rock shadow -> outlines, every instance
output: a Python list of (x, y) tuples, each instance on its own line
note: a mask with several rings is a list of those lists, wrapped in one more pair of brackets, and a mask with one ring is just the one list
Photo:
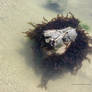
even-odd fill
[[(36, 85), (38, 85), (38, 87), (39, 87), (47, 89), (47, 84), (49, 80), (55, 80), (59, 78), (62, 78), (64, 74), (68, 72), (72, 72), (69, 68), (65, 67), (65, 66), (58, 70), (59, 69), (53, 69), (53, 65), (51, 64), (49, 64), (48, 60), (47, 63), (48, 64), (42, 63), (47, 61), (44, 60), (52, 58), (48, 56), (47, 55), (46, 57), (42, 49), (41, 51), (41, 48), (39, 48), (38, 44), (33, 41), (29, 40), (27, 40), (24, 44), (23, 42), (24, 48), (22, 48), (19, 52), (25, 59), (26, 63), (28, 66), (28, 67), (32, 68), (36, 75), (37, 76), (41, 76), (41, 83)], [(59, 55), (55, 55), (54, 59), (56, 60), (54, 61), (58, 61), (58, 57), (57, 56)], [(46, 66), (47, 65), (49, 66)]]

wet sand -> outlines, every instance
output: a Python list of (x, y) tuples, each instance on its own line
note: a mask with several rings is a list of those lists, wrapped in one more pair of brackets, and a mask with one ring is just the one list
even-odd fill
[[(38, 73), (34, 71), (34, 67), (33, 62), (34, 61), (33, 56), (31, 45), (28, 40), (22, 32), (24, 32), (28, 30), (31, 26), (27, 24), (28, 22), (39, 23), (42, 21), (43, 16), (47, 18), (49, 20), (57, 15), (57, 13), (56, 12), (51, 10), (44, 7), (43, 6), (45, 2), (43, 1), (45, 0), (41, 0), (41, 2), (40, 4), (38, 0), (0, 0), (0, 92), (43, 92), (47, 91), (48, 92), (68, 92), (66, 91), (73, 92), (91, 92), (92, 90), (92, 63), (89, 64), (88, 61), (83, 62), (83, 65), (76, 75), (72, 75), (69, 73), (60, 76), (60, 78), (50, 80), (47, 85), (47, 90), (43, 89), (37, 87), (40, 83), (41, 78), (40, 71), (38, 75)], [(90, 27), (90, 28), (89, 32), (92, 33), (91, 31), (92, 27), (92, 13), (91, 9), (92, 7), (91, 5), (92, 1), (90, 0), (79, 0), (81, 1), (75, 0), (68, 0), (66, 5), (67, 5), (66, 9), (62, 12), (65, 13), (68, 11), (70, 11), (74, 13), (74, 15), (83, 21), (83, 23), (87, 23)], [(29, 61), (32, 62), (30, 66), (28, 63)], [(92, 61), (90, 54), (89, 56)]]

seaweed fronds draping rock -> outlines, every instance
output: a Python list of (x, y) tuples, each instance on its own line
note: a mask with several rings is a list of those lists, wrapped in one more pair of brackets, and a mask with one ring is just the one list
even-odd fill
[[(42, 53), (46, 48), (45, 52), (50, 51), (52, 51), (54, 48), (50, 46), (50, 45), (45, 42), (45, 39), (43, 35), (44, 30), (57, 29), (63, 29), (67, 27), (77, 28), (76, 29), (76, 31), (78, 35), (77, 36), (74, 42), (72, 42), (69, 46), (64, 52), (64, 53), (59, 54), (54, 52), (51, 54), (50, 55), (46, 54), (44, 55), (46, 55), (43, 59), (40, 64), (41, 64), (42, 68), (45, 72), (48, 71), (48, 72), (52, 71), (56, 72), (61, 71), (63, 71), (63, 68), (66, 68), (71, 71), (71, 72), (76, 71), (80, 69), (82, 65), (82, 61), (83, 63), (84, 59), (88, 59), (87, 58), (88, 53), (92, 53), (92, 47), (88, 44), (92, 44), (92, 40), (91, 35), (90, 37), (86, 31), (80, 26), (80, 22), (77, 18), (76, 19), (72, 13), (71, 13), (67, 14), (67, 16), (59, 15), (57, 15), (57, 17), (52, 19), (51, 21), (46, 20), (48, 19), (42, 18), (45, 20), (40, 24), (33, 25), (32, 23), (32, 26), (34, 26), (34, 29), (30, 31), (25, 32), (30, 39), (35, 41), (37, 45), (37, 49), (41, 49)], [(70, 16), (68, 15), (70, 14)]]

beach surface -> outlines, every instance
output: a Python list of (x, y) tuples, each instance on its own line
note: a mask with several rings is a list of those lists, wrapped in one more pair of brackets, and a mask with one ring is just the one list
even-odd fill
[[(59, 78), (55, 79), (49, 81), (47, 85), (47, 90), (40, 88), (36, 87), (40, 84), (41, 78), (40, 72), (38, 75), (34, 70), (34, 65), (28, 65), (28, 61), (33, 62), (34, 60), (31, 45), (33, 43), (29, 43), (28, 39), (22, 32), (28, 31), (29, 28), (31, 28), (33, 27), (28, 24), (28, 22), (36, 23), (34, 24), (41, 23), (43, 19), (43, 17), (44, 17), (49, 20), (54, 17), (59, 13), (60, 14), (64, 13), (65, 14), (70, 11), (85, 24), (89, 25), (90, 28), (88, 32), (91, 34), (92, 32), (92, 9), (91, 11), (92, 5), (92, 0), (64, 0), (66, 1), (62, 0), (59, 2), (62, 3), (59, 7), (65, 9), (62, 11), (58, 11), (58, 13), (51, 8), (46, 8), (47, 3), (46, 0), (0, 0), (0, 92), (92, 92), (92, 62), (89, 63), (86, 59), (83, 63), (83, 65), (76, 75), (73, 75), (69, 73), (64, 74), (62, 77), (62, 74)], [(92, 60), (92, 56), (90, 55), (87, 56)], [(61, 5), (63, 4), (64, 6)]]

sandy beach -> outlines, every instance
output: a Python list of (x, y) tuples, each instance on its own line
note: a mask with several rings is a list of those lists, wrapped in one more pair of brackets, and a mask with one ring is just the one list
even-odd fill
[[(65, 14), (70, 11), (78, 18), (84, 23), (89, 25), (90, 28), (88, 32), (91, 34), (92, 32), (92, 9), (91, 11), (92, 5), (91, 6), (92, 2), (91, 0), (66, 0), (66, 2), (63, 1), (65, 0), (61, 0), (61, 1), (65, 6), (64, 10), (57, 13), (57, 12), (51, 9), (45, 7), (46, 5), (45, 6), (46, 1), (44, 0), (34, 0), (0, 0), (0, 92), (91, 92), (92, 90), (92, 62), (91, 63), (87, 63), (89, 62), (85, 60), (82, 67), (75, 76), (69, 73), (64, 74), (63, 77), (61, 74), (60, 78), (54, 79), (49, 81), (47, 85), (47, 90), (40, 88), (36, 87), (40, 84), (41, 76), (39, 71), (39, 74), (35, 72), (33, 62), (33, 55), (31, 45), (28, 40), (29, 40), (22, 32), (28, 31), (29, 28), (31, 28), (33, 27), (29, 25), (28, 22), (37, 23), (41, 23), (43, 16), (49, 20), (54, 17), (59, 13), (63, 13)], [(88, 55), (88, 57), (92, 60), (91, 55)], [(32, 61), (31, 65), (28, 65), (29, 60), (30, 62)], [(62, 3), (61, 6), (58, 8), (62, 8)]]

